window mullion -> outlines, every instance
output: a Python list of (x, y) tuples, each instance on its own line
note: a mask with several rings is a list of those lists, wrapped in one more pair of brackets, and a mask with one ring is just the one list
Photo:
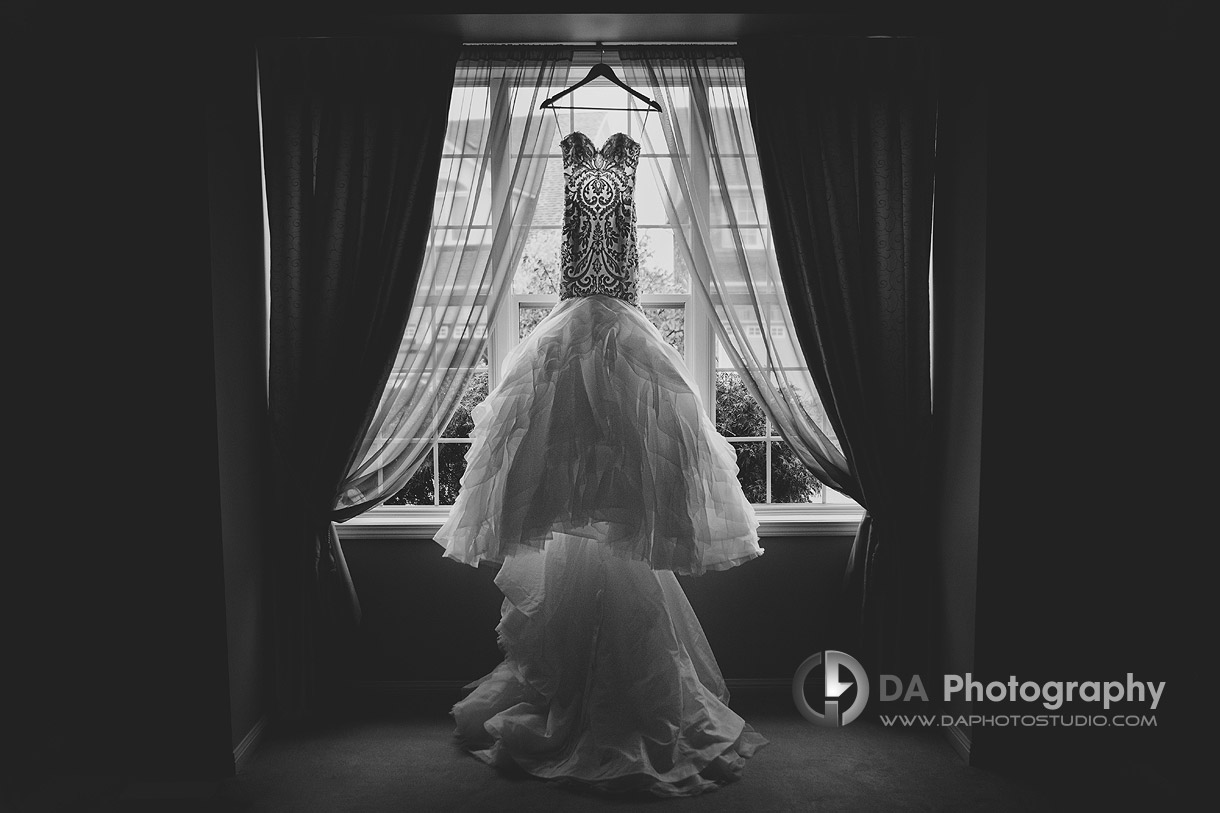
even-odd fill
[[(492, 254), (489, 260), (493, 269), (500, 267), (499, 245), (496, 239), (496, 232), (501, 226), (497, 216), (505, 211), (504, 203), (510, 190), (509, 143), (510, 127), (504, 126), (489, 143), (491, 195), (493, 210), (489, 229)], [(501, 307), (490, 326), (487, 352), (489, 372), (489, 386), (493, 388), (500, 382), (502, 362), (509, 352), (512, 341), (511, 324), (514, 320), (515, 312), (509, 313), (509, 308)], [(493, 118), (497, 111), (509, 111), (511, 107), (510, 86), (503, 78), (491, 78), (489, 90), (490, 110)]]
[(432, 443), (430, 452), (432, 459), (433, 480), (434, 498), (433, 505), (439, 505), (439, 445), (435, 438)]
[[(690, 208), (689, 240), (692, 253), (697, 257), (696, 262), (710, 264), (711, 260), (695, 226), (700, 219), (706, 224), (710, 218), (710, 151), (709, 136), (697, 111), (707, 107), (707, 98), (695, 99), (696, 94), (706, 94), (706, 86), (690, 87), (691, 98), (688, 113), (691, 134), (690, 187), (694, 200), (689, 202)], [(712, 325), (713, 313), (708, 312), (702, 298), (693, 296), (687, 321), (690, 339), (688, 343), (688, 363), (693, 377), (702, 390), (705, 407), (711, 419), (715, 420), (715, 378), (714, 363), (716, 334)], [(675, 228), (682, 228), (683, 224), (675, 224)], [(697, 284), (693, 276), (690, 285)], [(676, 156), (674, 160), (681, 160), (682, 156)]]
[(765, 461), (765, 502), (770, 505), (773, 501), (772, 492), (772, 449), (773, 445), (772, 428), (769, 417), (766, 420)]

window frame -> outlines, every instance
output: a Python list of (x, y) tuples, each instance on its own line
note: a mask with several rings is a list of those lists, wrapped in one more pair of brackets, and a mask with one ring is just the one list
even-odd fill
[[(341, 536), (353, 538), (410, 538), (431, 539), (448, 517), (452, 504), (440, 504), (439, 471), (436, 464), (440, 443), (470, 443), (469, 438), (444, 438), (440, 427), (429, 451), (433, 462), (434, 505), (382, 505), (338, 525)], [(682, 307), (684, 311), (684, 357), (709, 418), (715, 420), (716, 373), (729, 369), (717, 367), (717, 338), (708, 306), (689, 290), (684, 293), (640, 294), (641, 307)], [(854, 502), (827, 502), (827, 487), (823, 484), (819, 503), (751, 503), (760, 522), (759, 536), (840, 536), (854, 534), (864, 514), (863, 508)], [(551, 307), (559, 301), (557, 295), (519, 294), (510, 290), (488, 330), (486, 355), (490, 389), (498, 385), (504, 360), (520, 341), (518, 313), (522, 306)], [(708, 136), (699, 122), (691, 122), (693, 183), (698, 198), (690, 203), (709, 211), (712, 194)], [(507, 143), (492, 144), (492, 200), (496, 199), (496, 187), (503, 183), (508, 154)], [(782, 442), (767, 416), (767, 435), (756, 438), (725, 437), (730, 441), (764, 440), (768, 459), (766, 494), (770, 498), (771, 473), (769, 464), (773, 442)], [(617, 54), (577, 50), (572, 63), (577, 69), (587, 62), (617, 59)], [(770, 224), (748, 224), (752, 231), (765, 228), (764, 246), (770, 243)], [(676, 228), (670, 224), (642, 224), (638, 228)], [(489, 96), (505, 92), (494, 79)], [(650, 153), (640, 159), (656, 158), (658, 154)]]

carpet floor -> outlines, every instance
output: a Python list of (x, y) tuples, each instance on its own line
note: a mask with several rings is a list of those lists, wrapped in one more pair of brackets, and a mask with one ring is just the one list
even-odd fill
[(97, 811), (101, 813), (381, 813), (397, 811), (611, 811), (634, 807), (667, 813), (689, 811), (1020, 811), (1166, 808), (1122, 776), (1088, 776), (1067, 768), (1061, 776), (1016, 777), (966, 766), (940, 730), (896, 729), (862, 720), (840, 729), (817, 728), (801, 718), (788, 698), (739, 691), (731, 705), (771, 742), (747, 763), (743, 780), (699, 797), (662, 799), (646, 795), (603, 796), (491, 768), (457, 748), (448, 709), (454, 699), (441, 692), (410, 700), (384, 699), (309, 728), (271, 731), (235, 777), (216, 782), (112, 787), (79, 778), (25, 799), (20, 811)]

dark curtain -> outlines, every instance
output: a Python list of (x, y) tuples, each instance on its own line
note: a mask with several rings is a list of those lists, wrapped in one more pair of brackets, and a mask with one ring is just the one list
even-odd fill
[(333, 524), (338, 489), (354, 461), (402, 339), (427, 241), (459, 44), (345, 38), (268, 40), (259, 46), (264, 152), (271, 247), (269, 405), (275, 464), (276, 519), (269, 552), (275, 710), (281, 717), (301, 717), (327, 706), (343, 672), (347, 635), (359, 621), (360, 609)]
[(846, 579), (847, 624), (842, 640), (871, 671), (907, 675), (924, 671), (928, 662), (929, 514), (925, 489), (930, 423), (929, 273), (936, 103), (936, 47), (918, 39), (789, 39), (743, 43), (747, 88), (777, 257), (798, 336), (820, 394), (856, 481), (849, 490), (867, 509), (853, 546)]

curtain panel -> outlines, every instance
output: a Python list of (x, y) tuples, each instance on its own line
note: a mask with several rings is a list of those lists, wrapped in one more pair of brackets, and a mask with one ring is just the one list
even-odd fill
[(692, 294), (701, 297), (713, 315), (713, 327), (730, 363), (795, 455), (822, 483), (857, 499), (848, 462), (836, 444), (816, 387), (805, 366), (805, 354), (785, 304), (784, 282), (770, 246), (770, 215), (762, 191), (763, 178), (751, 123), (742, 56), (738, 48), (698, 46), (662, 47), (619, 47), (618, 51), (628, 83), (640, 89), (652, 88), (663, 111), (646, 123), (641, 140), (644, 153), (662, 154), (653, 177), (674, 228), (675, 254), (690, 272)]
[(430, 455), (433, 439), (446, 430), (473, 372), (486, 358), (488, 330), (512, 283), (533, 219), (549, 155), (556, 139), (554, 122), (538, 108), (556, 86), (567, 82), (573, 49), (561, 47), (497, 47), (467, 46), (459, 54), (444, 140), (445, 146), (427, 246), (405, 332), (385, 388), (336, 498), (336, 519), (346, 519), (380, 504), (403, 488)]
[(268, 398), (275, 467), (276, 516), (269, 551), (275, 709), (283, 717), (302, 717), (325, 705), (340, 677), (345, 633), (359, 620), (360, 610), (332, 522), (336, 498), (360, 449), (397, 354), (415, 293), (427, 242), (458, 47), (456, 43), (344, 38), (336, 39), (273, 39), (259, 43), (264, 158), (271, 248), (271, 299)]
[(929, 273), (935, 141), (937, 50), (935, 43), (916, 39), (792, 39), (758, 40), (742, 44), (753, 125), (787, 301), (818, 390), (855, 479), (853, 494), (868, 510), (852, 549), (846, 583), (853, 630), (847, 639), (870, 670), (907, 676), (928, 668), (929, 533), (926, 490), (930, 423)]

